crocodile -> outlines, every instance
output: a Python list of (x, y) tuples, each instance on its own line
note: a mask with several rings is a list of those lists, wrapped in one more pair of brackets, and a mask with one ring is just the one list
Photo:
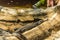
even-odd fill
[[(60, 28), (60, 5), (55, 7), (54, 10), (53, 10), (54, 12), (51, 13), (47, 21), (45, 21), (39, 25), (33, 28), (31, 28), (31, 29), (29, 28), (29, 30), (25, 31), (22, 32), (21, 34), (20, 31), (16, 31), (20, 33), (16, 33), (20, 35), (19, 38), (21, 37), (23, 40), (44, 40), (47, 37), (50, 36), (50, 35), (52, 31), (55, 30), (54, 28), (56, 28), (57, 30), (60, 30), (59, 28)], [(25, 30), (27, 28), (25, 27), (25, 29), (21, 29), (21, 30)], [(31, 26), (33, 26), (32, 24)], [(30, 27), (29, 25), (28, 27)], [(55, 26), (58, 25), (58, 26)], [(28, 29), (28, 28), (27, 29)], [(18, 37), (18, 36), (17, 36)], [(52, 39), (53, 40), (53, 39)]]
[[(0, 18), (1, 16), (0, 20), (1, 20), (14, 21), (20, 20), (21, 21), (33, 21), (35, 19), (43, 19), (47, 17), (46, 15), (48, 14), (44, 13), (44, 9), (30, 9), (32, 8), (24, 9), (17, 9), (6, 7), (0, 7)], [(6, 18), (7, 17), (9, 18)]]

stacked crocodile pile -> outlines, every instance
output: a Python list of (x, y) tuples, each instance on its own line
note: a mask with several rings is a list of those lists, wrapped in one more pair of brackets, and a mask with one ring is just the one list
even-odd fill
[[(59, 15), (60, 11), (59, 13), (60, 9), (60, 6), (55, 6), (57, 7), (47, 8), (46, 10), (40, 9), (34, 9), (36, 10), (30, 9), (23, 10), (19, 9), (15, 9), (11, 8), (13, 9), (5, 7), (1, 7), (0, 12), (0, 17), (1, 15), (0, 22), (0, 26), (1, 30), (0, 31), (1, 32), (0, 35), (0, 39), (3, 40), (49, 40), (50, 37), (51, 39), (52, 40), (54, 40), (55, 39), (56, 40), (55, 37), (56, 36), (54, 36), (56, 33), (53, 32), (56, 32), (58, 31), (57, 35), (58, 34), (60, 29), (59, 30), (60, 26), (59, 28), (60, 24), (60, 13)], [(51, 38), (52, 36), (52, 34), (54, 37), (53, 38)], [(53, 34), (53, 33), (55, 34), (54, 35)], [(3, 29), (3, 30), (2, 31), (2, 29)], [(59, 33), (59, 35), (60, 35), (60, 34)], [(47, 37), (48, 37), (48, 38), (47, 39)]]

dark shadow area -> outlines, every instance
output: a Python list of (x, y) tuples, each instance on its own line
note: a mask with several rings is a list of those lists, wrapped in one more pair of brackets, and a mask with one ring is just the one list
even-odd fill
[(3, 6), (11, 7), (12, 5), (12, 7), (19, 6), (29, 6), (30, 5), (31, 6), (37, 2), (38, 1), (40, 0), (0, 0), (0, 5)]

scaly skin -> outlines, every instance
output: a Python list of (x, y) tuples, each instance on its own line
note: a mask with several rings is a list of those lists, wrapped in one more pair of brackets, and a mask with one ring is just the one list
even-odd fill
[[(49, 36), (51, 31), (52, 31), (53, 28), (55, 28), (55, 25), (57, 25), (58, 23), (60, 23), (60, 12), (59, 11), (60, 11), (60, 9), (58, 9), (58, 8), (60, 8), (60, 6), (58, 6), (53, 9), (57, 10), (54, 13), (51, 13), (51, 15), (48, 17), (48, 20), (42, 23), (42, 24), (34, 28), (32, 28), (31, 30), (27, 30), (26, 32), (24, 32), (22, 34), (27, 40), (41, 40), (44, 39), (45, 36)], [(50, 29), (51, 31), (49, 31)], [(57, 9), (56, 8), (57, 8)], [(52, 15), (52, 16), (51, 16)]]

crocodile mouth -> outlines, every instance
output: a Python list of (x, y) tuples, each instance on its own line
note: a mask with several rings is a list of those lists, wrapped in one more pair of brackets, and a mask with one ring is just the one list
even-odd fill
[(7, 7), (12, 6), (14, 7), (15, 6), (25, 6), (30, 7), (38, 1), (40, 0), (0, 0), (0, 5), (3, 6), (9, 6)]

